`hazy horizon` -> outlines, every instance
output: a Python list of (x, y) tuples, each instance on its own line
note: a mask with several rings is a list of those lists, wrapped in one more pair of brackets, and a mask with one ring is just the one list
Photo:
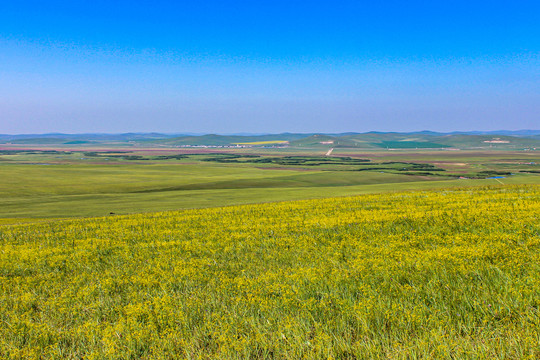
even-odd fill
[(168, 133), (152, 131), (150, 132), (112, 132), (108, 133), (102, 132), (92, 132), (70, 133), (55, 132), (41, 133), (0, 133), (0, 136), (11, 136), (15, 137), (22, 136), (44, 136), (48, 137), (57, 136), (116, 136), (133, 134), (134, 135), (161, 135), (169, 137), (180, 136), (205, 136), (209, 135), (226, 136), (256, 136), (279, 135), (287, 134), (306, 135), (311, 135), (315, 134), (328, 135), (360, 134), (379, 133), (384, 134), (388, 133), (405, 134), (412, 134), (429, 133), (445, 135), (450, 134), (467, 134), (496, 135), (527, 136), (540, 134), (540, 128), (538, 129), (528, 129), (510, 130), (504, 129), (485, 131), (481, 130), (463, 131), (458, 130), (446, 132), (438, 132), (429, 130), (407, 131), (400, 132), (394, 131), (390, 131), (384, 132), (380, 131), (352, 132), (354, 131), (342, 132), (273, 132), (249, 133), (244, 132), (222, 133), (194, 133), (188, 132)]

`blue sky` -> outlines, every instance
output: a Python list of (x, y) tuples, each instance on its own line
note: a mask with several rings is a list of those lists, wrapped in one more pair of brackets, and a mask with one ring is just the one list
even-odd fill
[(26, 1), (0, 2), (0, 133), (87, 132), (140, 132), (153, 131), (174, 133), (295, 132), (399, 131), (429, 130), (442, 131), (540, 128), (540, 4), (536, 1), (308, 1)]

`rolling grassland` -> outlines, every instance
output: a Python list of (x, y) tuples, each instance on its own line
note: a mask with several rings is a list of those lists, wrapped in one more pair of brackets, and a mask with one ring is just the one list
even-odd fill
[[(245, 153), (246, 149), (217, 153), (194, 153), (190, 150), (119, 151), (115, 150), (79, 151), (41, 150), (0, 150), (0, 222), (7, 222), (9, 217), (16, 222), (21, 218), (53, 218), (105, 216), (111, 213), (124, 214), (235, 205), (353, 195), (391, 191), (423, 190), (453, 187), (522, 184), (540, 184), (540, 152), (505, 152), (497, 151), (483, 152), (429, 151), (399, 152), (354, 152), (350, 149), (334, 149), (332, 156), (314, 155), (309, 153), (290, 155), (287, 149), (269, 149), (257, 150), (257, 154)], [(489, 178), (495, 175), (505, 176), (504, 180)]]
[(0, 225), (0, 358), (15, 359), (302, 359), (535, 359), (540, 358), (540, 185), (513, 185), (365, 195), (361, 196), (68, 220), (43, 220), (33, 223)]

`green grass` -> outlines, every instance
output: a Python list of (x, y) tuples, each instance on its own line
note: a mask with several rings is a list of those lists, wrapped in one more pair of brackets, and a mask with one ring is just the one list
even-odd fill
[[(186, 165), (172, 166), (123, 166), (105, 167), (46, 167), (50, 172), (41, 170), (36, 172), (35, 167), (21, 166), (16, 174), (18, 180), (5, 176), (1, 176), (0, 218), (48, 218), (102, 216), (110, 213), (121, 214), (265, 202), (305, 199), (404, 190), (429, 189), (457, 186), (495, 185), (500, 183), (496, 180), (429, 180), (419, 181), (418, 177), (413, 176), (367, 172), (303, 172), (246, 168)], [(507, 184), (540, 183), (540, 175), (521, 175), (501, 180)]]
[(378, 194), (364, 196), (81, 219), (76, 219), (0, 226), (0, 358), (5, 359), (317, 359), (513, 359), (538, 359), (540, 355), (540, 222), (540, 186), (499, 186)]
[[(439, 188), (451, 186), (498, 184), (500, 180), (463, 180), (449, 179), (448, 174), (460, 175), (477, 174), (483, 171), (501, 171), (519, 174), (502, 180), (503, 183), (540, 183), (540, 175), (533, 173), (524, 173), (519, 170), (538, 170), (539, 153), (515, 152), (511, 153), (439, 152), (433, 151), (401, 152), (384, 151), (353, 154), (358, 159), (372, 159), (368, 162), (339, 159), (341, 149), (335, 151), (338, 157), (314, 156), (310, 151), (291, 153), (290, 149), (262, 150), (256, 153), (263, 157), (248, 157), (254, 154), (242, 149), (237, 151), (227, 151), (227, 155), (203, 154), (174, 158), (180, 152), (132, 150), (124, 155), (152, 160), (127, 161), (116, 151), (101, 152), (99, 156), (86, 156), (82, 152), (27, 152), (0, 156), (0, 218), (51, 218), (101, 216), (111, 213), (120, 214), (265, 202), (341, 196), (376, 192)], [(423, 176), (424, 171), (401, 171), (405, 162), (430, 165), (447, 170)], [(352, 170), (377, 168), (384, 166), (385, 170), (357, 171)], [(221, 161), (229, 158), (239, 162), (225, 163), (207, 160)], [(281, 158), (277, 155), (293, 156), (289, 158)], [(234, 158), (238, 155), (249, 155), (243, 158)], [(261, 163), (266, 157), (271, 163)]]

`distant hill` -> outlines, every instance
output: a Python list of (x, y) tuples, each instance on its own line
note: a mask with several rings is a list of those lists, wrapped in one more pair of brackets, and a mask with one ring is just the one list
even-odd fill
[(333, 136), (321, 134), (317, 134), (306, 137), (290, 142), (290, 146), (301, 147), (317, 147), (321, 146), (328, 147), (332, 147), (336, 145), (340, 138)]
[(178, 136), (178, 134), (174, 135), (155, 133), (134, 133), (112, 134), (101, 134), (99, 133), (77, 134), (48, 133), (50, 134), (20, 134), (16, 135), (0, 134), (0, 142), (4, 143), (6, 142), (26, 144), (35, 143), (61, 143), (77, 141), (95, 142), (104, 141), (127, 141), (160, 139)]
[(0, 135), (0, 144), (41, 145), (120, 145), (124, 144), (144, 146), (157, 146), (170, 147), (193, 146), (285, 146), (303, 148), (351, 148), (374, 149), (432, 149), (448, 148), (471, 149), (511, 149), (540, 148), (540, 130), (503, 131), (495, 132), (464, 132), (442, 133), (426, 131), (404, 133), (394, 132), (380, 132), (325, 134), (303, 134), (299, 133), (222, 135), (216, 134), (197, 135), (189, 134), (131, 133), (119, 134), (40, 134)]
[(146, 141), (163, 145), (176, 146), (228, 146), (256, 142), (281, 141), (291, 141), (303, 138), (310, 135), (304, 134), (300, 134), (284, 133), (282, 134), (258, 135), (249, 136), (251, 135), (223, 135), (211, 134), (199, 136), (185, 136), (175, 137), (153, 141)]
[(458, 134), (453, 135), (447, 135), (437, 136), (432, 139), (437, 142), (448, 144), (456, 148), (471, 148), (486, 147), (509, 148), (519, 148), (538, 147), (540, 144), (540, 139), (536, 139), (529, 137), (521, 137), (495, 134), (491, 135), (480, 135)]
[(460, 132), (454, 132), (449, 134), (453, 134), (476, 135), (502, 135), (522, 137), (529, 137), (540, 136), (540, 130), (520, 130), (514, 131), (504, 130), (500, 130), (498, 131), (487, 131), (481, 132), (483, 131)]

